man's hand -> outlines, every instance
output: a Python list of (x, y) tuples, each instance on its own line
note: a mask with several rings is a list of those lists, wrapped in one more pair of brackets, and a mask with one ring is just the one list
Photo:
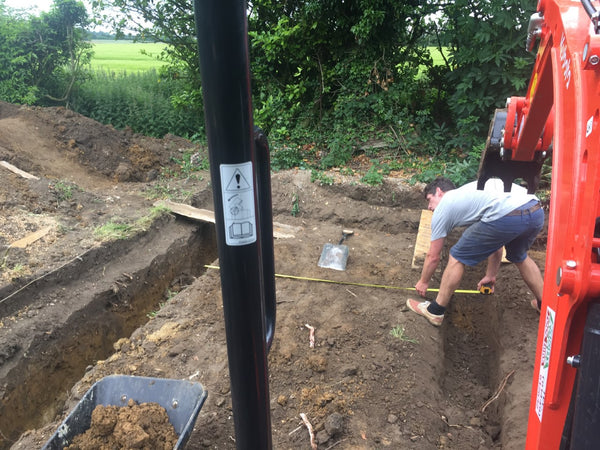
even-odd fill
[(495, 284), (496, 280), (496, 277), (485, 275), (479, 282), (477, 286), (477, 290), (481, 291), (482, 286), (485, 285), (491, 289), (491, 293), (495, 292), (494, 291)]
[(419, 280), (415, 286), (415, 289), (418, 294), (423, 297), (425, 297), (428, 289), (428, 285), (429, 283), (424, 282), (420, 280)]

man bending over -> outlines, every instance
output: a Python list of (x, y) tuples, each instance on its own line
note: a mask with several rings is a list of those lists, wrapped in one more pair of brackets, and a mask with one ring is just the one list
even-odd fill
[(459, 285), (464, 272), (464, 265), (473, 266), (488, 258), (486, 275), (478, 282), (478, 289), (485, 284), (493, 289), (502, 259), (503, 247), (506, 247), (506, 258), (517, 266), (523, 279), (536, 298), (531, 305), (540, 311), (543, 288), (543, 279), (537, 264), (526, 254), (544, 225), (544, 213), (538, 198), (530, 194), (495, 192), (474, 190), (467, 185), (457, 189), (449, 179), (439, 177), (425, 187), (424, 195), (428, 202), (428, 209), (434, 211), (431, 224), (431, 241), (419, 281), (415, 285), (416, 292), (424, 298), (431, 279), (439, 263), (445, 239), (454, 227), (468, 226), (456, 244), (451, 248), (448, 263), (443, 273), (437, 298), (433, 301), (420, 302), (413, 299), (407, 299), (407, 305), (410, 310), (425, 317), (433, 326), (440, 326), (452, 295)]

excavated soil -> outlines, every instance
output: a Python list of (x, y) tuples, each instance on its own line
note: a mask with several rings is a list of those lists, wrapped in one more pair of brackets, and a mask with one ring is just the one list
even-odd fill
[(75, 436), (72, 443), (68, 446), (66, 450), (98, 450), (120, 448), (134, 448), (142, 450), (172, 450), (176, 444), (178, 438), (173, 426), (169, 421), (167, 411), (159, 403), (151, 402), (138, 404), (131, 399), (126, 406), (100, 405), (96, 406), (91, 415), (90, 427), (84, 432)]
[[(161, 198), (213, 210), (209, 172), (199, 172), (167, 178), (186, 151), (206, 155), (206, 150), (175, 136), (153, 139), (103, 125), (62, 108), (32, 108), (0, 103), (0, 158), (37, 178), (28, 179), (0, 167), (0, 448), (40, 449), (93, 383), (109, 375), (119, 374), (200, 381), (209, 393), (187, 445), (188, 449), (234, 449), (235, 443), (219, 272), (205, 266), (218, 263), (214, 225), (169, 214), (151, 215), (154, 202)], [(312, 183), (308, 171), (292, 170), (272, 173), (273, 219), (293, 232), (275, 240), (275, 273), (299, 278), (276, 277), (277, 324), (268, 362), (273, 447), (277, 449), (310, 449), (310, 438), (300, 413), (312, 424), (318, 449), (393, 449), (515, 449), (524, 447), (539, 315), (528, 306), (532, 297), (512, 264), (503, 265), (494, 295), (456, 294), (442, 328), (435, 328), (403, 306), (421, 272), (411, 267), (422, 207), (426, 206), (418, 188), (396, 174), (374, 188), (360, 183), (358, 177), (332, 172), (333, 186)], [(355, 231), (348, 239), (349, 257), (345, 272), (316, 266), (324, 243), (338, 243), (344, 228)], [(135, 232), (125, 239), (107, 240), (94, 231), (108, 223), (131, 224)], [(485, 267), (467, 269), (461, 289), (475, 289)], [(545, 244), (542, 236), (531, 254), (543, 270)], [(311, 349), (307, 324), (315, 329), (315, 346)], [(306, 280), (301, 277), (340, 282), (332, 283)], [(29, 237), (25, 245), (10, 245)], [(440, 281), (437, 273), (432, 288)]]

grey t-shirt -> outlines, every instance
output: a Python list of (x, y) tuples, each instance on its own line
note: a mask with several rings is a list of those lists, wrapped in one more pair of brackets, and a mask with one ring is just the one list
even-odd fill
[(459, 188), (446, 192), (435, 209), (432, 217), (431, 230), (431, 241), (446, 237), (453, 228), (470, 225), (478, 221), (490, 222), (498, 219), (532, 200), (537, 199), (536, 195), (511, 192), (507, 193), (495, 191), (487, 191), (473, 190), (471, 186), (466, 185)]

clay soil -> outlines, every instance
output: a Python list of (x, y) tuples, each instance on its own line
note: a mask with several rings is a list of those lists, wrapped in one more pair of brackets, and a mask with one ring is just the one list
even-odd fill
[(67, 450), (106, 450), (118, 448), (134, 448), (142, 450), (172, 450), (177, 442), (177, 435), (165, 409), (157, 403), (153, 402), (138, 404), (131, 398), (126, 406), (99, 405), (92, 411), (90, 427), (84, 432), (75, 436)]
[[(161, 197), (201, 208), (213, 209), (209, 172), (180, 173), (175, 162), (189, 151), (205, 155), (207, 151), (175, 136), (153, 139), (103, 125), (62, 108), (32, 108), (0, 103), (0, 158), (37, 177), (28, 180), (0, 166), (0, 448), (40, 449), (93, 383), (109, 375), (118, 374), (200, 381), (209, 393), (187, 445), (188, 449), (232, 449), (236, 447), (219, 272), (203, 265), (218, 264), (214, 226), (164, 212), (124, 240), (106, 240), (93, 231), (107, 223), (140, 224)], [(273, 221), (285, 225), (289, 236), (275, 239), (275, 273), (336, 281), (340, 284), (276, 277), (277, 324), (268, 362), (273, 447), (277, 449), (310, 449), (310, 438), (300, 413), (312, 424), (318, 449), (455, 449), (524, 448), (539, 314), (528, 305), (532, 297), (512, 264), (503, 265), (494, 295), (456, 294), (443, 326), (437, 329), (407, 310), (405, 303), (421, 271), (411, 267), (421, 212), (425, 205), (418, 186), (411, 186), (400, 173), (386, 178), (382, 186), (373, 187), (360, 183), (360, 158), (355, 162), (356, 176), (344, 176), (332, 170), (333, 185), (311, 182), (309, 171), (293, 170), (272, 173)], [(343, 228), (350, 228), (348, 266), (343, 272), (316, 266), (324, 243), (338, 243)], [(485, 269), (481, 266), (467, 269), (461, 288), (474, 290)], [(530, 255), (544, 268), (544, 239), (542, 235)], [(43, 235), (20, 249), (9, 245), (41, 229)], [(308, 324), (315, 329), (315, 347), (310, 348)], [(377, 284), (387, 288), (342, 283)], [(430, 286), (438, 287), (440, 272)]]

